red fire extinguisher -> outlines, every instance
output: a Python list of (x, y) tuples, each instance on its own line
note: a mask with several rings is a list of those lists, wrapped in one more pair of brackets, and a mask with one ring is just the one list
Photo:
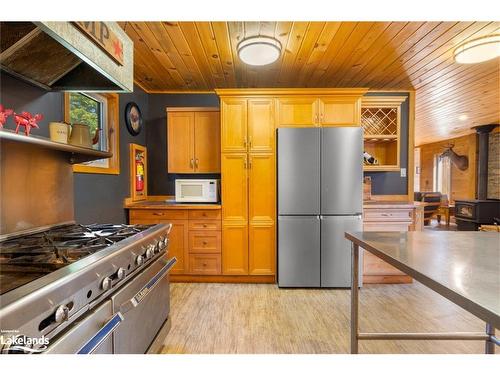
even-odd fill
[(143, 191), (144, 187), (144, 166), (143, 157), (142, 153), (137, 153), (135, 162), (136, 166), (136, 173), (135, 177), (136, 183), (136, 191)]

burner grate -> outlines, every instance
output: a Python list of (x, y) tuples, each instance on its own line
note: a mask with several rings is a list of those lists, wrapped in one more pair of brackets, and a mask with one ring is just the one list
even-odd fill
[[(0, 283), (1, 295), (7, 291), (24, 284), (23, 280), (33, 280), (23, 274), (32, 274), (35, 279), (104, 249), (114, 244), (151, 227), (151, 225), (97, 224), (85, 225), (75, 224), (57, 228), (47, 231), (4, 241), (0, 245), (0, 267), (2, 280), (7, 276), (10, 283)], [(12, 281), (19, 280), (19, 285)]]

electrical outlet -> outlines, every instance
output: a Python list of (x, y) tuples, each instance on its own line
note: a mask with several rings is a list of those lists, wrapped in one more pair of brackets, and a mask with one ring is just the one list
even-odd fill
[(402, 177), (406, 177), (407, 173), (406, 172), (406, 168), (401, 168), (400, 171), (400, 176)]

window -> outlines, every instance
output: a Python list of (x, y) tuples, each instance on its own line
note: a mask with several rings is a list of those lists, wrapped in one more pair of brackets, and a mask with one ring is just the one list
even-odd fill
[(106, 151), (113, 153), (112, 157), (108, 159), (103, 159), (75, 165), (73, 168), (74, 172), (91, 173), (119, 174), (119, 139), (118, 116), (118, 94), (102, 94), (71, 92), (65, 94), (65, 121), (71, 124), (81, 124), (89, 127), (92, 143), (92, 147), (97, 150)]
[(447, 196), (450, 199), (451, 187), (451, 162), (449, 157), (440, 158), (438, 153), (434, 157), (434, 169), (433, 190)]

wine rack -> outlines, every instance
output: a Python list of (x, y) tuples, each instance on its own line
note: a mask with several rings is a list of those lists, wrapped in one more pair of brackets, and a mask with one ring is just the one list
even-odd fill
[(364, 164), (364, 171), (398, 171), (400, 168), (400, 138), (401, 116), (401, 105), (408, 98), (405, 96), (369, 96), (362, 99), (361, 118), (361, 124), (364, 130), (364, 150), (376, 159), (377, 164)]

